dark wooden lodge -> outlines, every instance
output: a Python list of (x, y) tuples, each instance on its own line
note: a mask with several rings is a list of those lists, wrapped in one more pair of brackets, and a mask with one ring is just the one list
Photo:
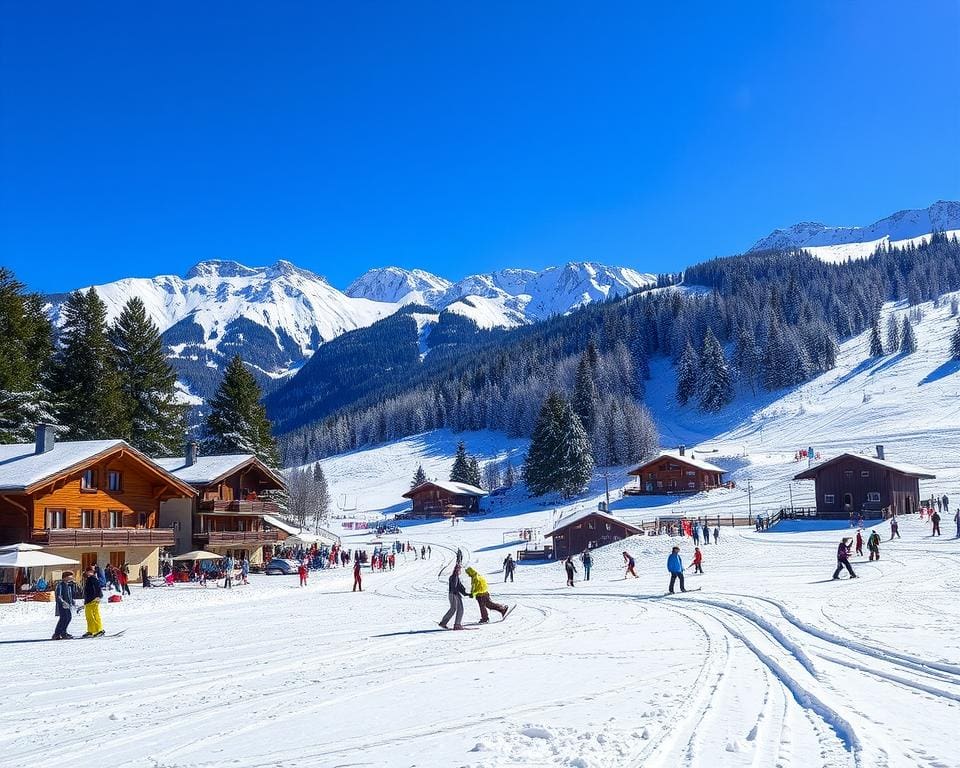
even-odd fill
[(560, 520), (554, 530), (545, 535), (553, 539), (554, 556), (558, 559), (564, 559), (569, 555), (574, 555), (582, 552), (586, 549), (593, 549), (614, 543), (640, 533), (639, 528), (600, 511), (586, 511)]
[(624, 489), (627, 495), (689, 493), (695, 493), (721, 487), (723, 483), (723, 469), (687, 454), (683, 445), (677, 451), (663, 451), (656, 457), (629, 470), (628, 474), (637, 477), (637, 483)]
[(449, 517), (480, 514), (480, 498), (487, 495), (486, 491), (473, 485), (451, 481), (427, 481), (404, 493), (402, 497), (412, 499), (412, 509), (408, 516), (415, 517)]
[(919, 479), (935, 479), (935, 475), (921, 468), (889, 462), (884, 459), (883, 446), (877, 446), (877, 457), (845, 453), (795, 475), (794, 480), (814, 480), (817, 516), (840, 518), (859, 513), (872, 517), (880, 516), (885, 510), (890, 514), (909, 514), (917, 511), (920, 498)]

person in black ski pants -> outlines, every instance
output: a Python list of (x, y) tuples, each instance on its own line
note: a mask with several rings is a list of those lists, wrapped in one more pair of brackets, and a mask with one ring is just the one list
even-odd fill
[(573, 562), (572, 556), (568, 556), (565, 561), (564, 564), (567, 580), (567, 586), (572, 587), (574, 586), (574, 575), (577, 571)]
[(467, 597), (467, 593), (460, 579), (460, 565), (455, 565), (452, 573), (448, 581), (448, 596), (450, 607), (439, 623), (442, 628), (447, 629), (449, 620), (455, 617), (454, 625), (453, 629), (458, 630), (463, 629), (462, 622), (464, 612), (463, 597)]
[(503, 563), (504, 571), (504, 583), (509, 579), (510, 582), (514, 582), (515, 562), (512, 557), (512, 554), (508, 554)]
[(835, 580), (839, 579), (839, 575), (845, 566), (851, 578), (857, 578), (849, 561), (850, 547), (850, 538), (843, 538), (839, 545), (837, 552), (837, 567), (832, 578)]
[(64, 571), (61, 580), (55, 589), (55, 608), (58, 621), (53, 636), (53, 640), (74, 639), (67, 631), (74, 611), (75, 587), (73, 571)]

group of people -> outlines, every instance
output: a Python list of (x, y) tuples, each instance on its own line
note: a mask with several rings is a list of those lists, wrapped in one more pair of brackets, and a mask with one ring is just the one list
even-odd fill
[(471, 584), (469, 594), (465, 589), (460, 579), (461, 565), (458, 561), (454, 566), (448, 581), (448, 592), (449, 608), (439, 622), (439, 626), (448, 630), (450, 619), (454, 620), (453, 630), (460, 630), (464, 628), (462, 623), (464, 612), (463, 598), (468, 596), (476, 599), (480, 615), (479, 624), (489, 623), (489, 615), (490, 611), (500, 612), (502, 620), (510, 610), (507, 606), (494, 602), (490, 596), (488, 583), (484, 576), (471, 567), (465, 569), (465, 574), (471, 578)]
[(68, 629), (75, 610), (79, 613), (81, 609), (76, 606), (76, 601), (82, 599), (86, 622), (86, 631), (81, 637), (102, 637), (105, 633), (103, 626), (99, 605), (104, 595), (104, 588), (94, 566), (90, 565), (84, 572), (84, 584), (82, 589), (75, 583), (73, 571), (64, 571), (55, 589), (55, 612), (58, 619), (52, 639), (56, 640), (73, 639), (73, 635), (69, 634)]

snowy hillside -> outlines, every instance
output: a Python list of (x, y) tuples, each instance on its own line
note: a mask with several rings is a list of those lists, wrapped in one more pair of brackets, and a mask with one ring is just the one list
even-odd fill
[(804, 248), (816, 257), (829, 262), (841, 262), (851, 259), (865, 258), (872, 254), (879, 245), (886, 244), (903, 246), (911, 242), (917, 244), (935, 231), (943, 231), (949, 235), (960, 234), (960, 201), (940, 201), (925, 209), (900, 211), (865, 227), (838, 227), (815, 223), (800, 223), (785, 229), (778, 229), (754, 244), (749, 250), (754, 252), (795, 248)]

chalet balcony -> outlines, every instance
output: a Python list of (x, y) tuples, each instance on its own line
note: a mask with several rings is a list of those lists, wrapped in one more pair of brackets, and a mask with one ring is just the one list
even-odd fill
[(175, 544), (174, 530), (166, 528), (136, 529), (127, 528), (85, 529), (48, 529), (35, 531), (31, 537), (33, 543), (50, 547), (126, 547), (130, 546), (169, 547)]
[(279, 512), (279, 507), (275, 502), (259, 500), (254, 501), (238, 500), (202, 500), (199, 506), (200, 512), (209, 514), (213, 513), (261, 516), (265, 514), (274, 515)]
[(258, 530), (256, 531), (211, 531), (195, 532), (193, 536), (196, 543), (202, 546), (216, 546), (250, 544), (248, 545), (276, 544), (280, 542), (279, 530)]

